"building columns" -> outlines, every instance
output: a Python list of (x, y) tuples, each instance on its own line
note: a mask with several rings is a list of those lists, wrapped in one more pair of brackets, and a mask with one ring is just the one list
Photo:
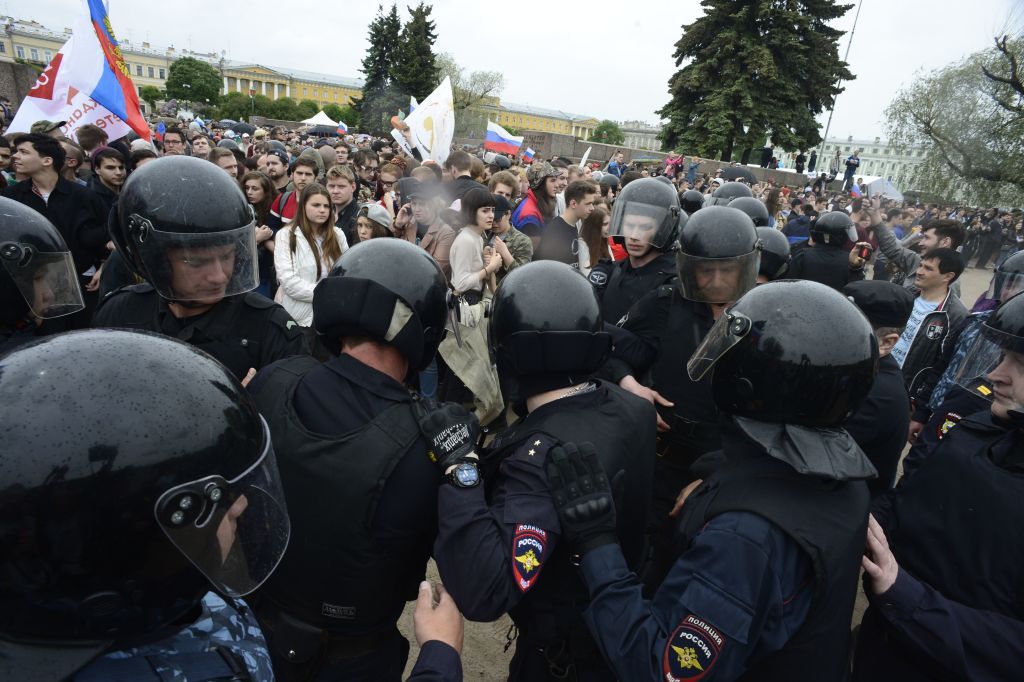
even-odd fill
[(267, 83), (264, 79), (261, 84), (262, 88), (261, 94), (265, 96), (267, 91)]
[(227, 76), (223, 76), (223, 89), (225, 95), (229, 92), (229, 85)]

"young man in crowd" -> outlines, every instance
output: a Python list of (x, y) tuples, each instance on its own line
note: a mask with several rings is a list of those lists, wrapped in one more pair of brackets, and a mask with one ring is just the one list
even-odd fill
[(237, 180), (238, 176), (238, 162), (236, 157), (230, 149), (221, 147), (211, 148), (206, 158), (226, 172), (229, 176)]
[(212, 146), (209, 138), (203, 134), (197, 134), (191, 139), (192, 151), (192, 156), (203, 159), (208, 159)]
[(185, 142), (185, 134), (179, 127), (170, 127), (164, 132), (163, 147), (163, 156), (187, 155), (188, 151)]
[(358, 242), (356, 231), (356, 222), (359, 205), (354, 199), (357, 186), (355, 176), (350, 167), (346, 165), (336, 165), (328, 170), (326, 176), (326, 187), (331, 197), (331, 201), (336, 218), (335, 225), (343, 230), (350, 245)]
[(305, 187), (315, 182), (318, 170), (315, 161), (308, 157), (300, 157), (292, 163), (290, 178), (294, 188), (279, 195), (273, 202), (268, 219), (268, 226), (275, 231), (294, 218), (299, 195)]
[(104, 202), (108, 211), (113, 205), (126, 179), (126, 160), (121, 152), (110, 147), (101, 147), (93, 151), (92, 158), (93, 176), (89, 188)]
[(473, 157), (464, 151), (456, 151), (449, 156), (445, 163), (445, 169), (451, 173), (452, 181), (448, 188), (447, 200), (455, 209), (457, 201), (461, 206), (461, 199), (470, 189), (479, 188), (487, 189), (472, 178)]
[(517, 194), (516, 189), (519, 185), (519, 181), (513, 173), (509, 171), (501, 171), (491, 176), (488, 183), (488, 188), (491, 193), (502, 196), (508, 201), (512, 201)]
[(551, 219), (544, 228), (534, 260), (555, 260), (578, 268), (578, 253), (579, 223), (587, 218), (594, 208), (599, 192), (598, 186), (593, 182), (578, 180), (570, 183), (564, 193), (566, 206), (562, 214)]
[(891, 352), (892, 356), (901, 367), (905, 382), (911, 395), (915, 393), (915, 380), (936, 362), (946, 336), (960, 325), (967, 316), (967, 310), (950, 289), (951, 285), (960, 275), (964, 268), (963, 256), (949, 248), (935, 248), (922, 255), (913, 283), (919, 292), (903, 333)]
[(65, 162), (61, 172), (61, 176), (70, 182), (83, 186), (88, 186), (88, 182), (79, 175), (79, 171), (85, 166), (86, 155), (81, 146), (68, 138), (63, 138), (59, 141), (65, 152)]
[(375, 153), (366, 149), (361, 149), (352, 156), (352, 160), (358, 179), (358, 203), (369, 203), (373, 201), (376, 189), (376, 182), (379, 165), (379, 159)]
[(271, 149), (266, 153), (265, 167), (265, 171), (278, 193), (281, 193), (285, 191), (290, 181), (288, 171), (290, 161), (286, 152), (275, 149)]

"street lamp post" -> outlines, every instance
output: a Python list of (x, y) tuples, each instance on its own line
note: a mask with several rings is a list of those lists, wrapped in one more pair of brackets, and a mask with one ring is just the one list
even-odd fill
[[(838, 95), (837, 93), (833, 100), (826, 126), (825, 133), (819, 148), (818, 157), (818, 164), (824, 164), (826, 161), (823, 155), (824, 146), (827, 141), (827, 139)], [(853, 25), (850, 34), (846, 50), (844, 56), (844, 63), (848, 58), (860, 11), (863, 0), (858, 0), (857, 8)], [(841, 79), (837, 81), (837, 86), (841, 83)]]

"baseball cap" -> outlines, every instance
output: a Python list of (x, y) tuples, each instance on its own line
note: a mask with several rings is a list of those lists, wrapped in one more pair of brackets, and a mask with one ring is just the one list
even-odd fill
[(494, 221), (498, 221), (505, 216), (504, 215), (512, 210), (512, 204), (508, 200), (508, 199), (501, 195), (495, 194), (493, 197), (495, 202), (494, 213)]
[(30, 129), (31, 133), (43, 133), (43, 134), (51, 132), (65, 125), (66, 121), (60, 121), (40, 120), (33, 123)]
[(267, 156), (273, 155), (280, 159), (285, 166), (289, 165), (291, 161), (287, 153), (277, 149), (271, 149), (267, 151)]
[(385, 227), (390, 229), (393, 220), (390, 214), (385, 208), (378, 204), (365, 204), (361, 206), (357, 215), (364, 216), (368, 219)]

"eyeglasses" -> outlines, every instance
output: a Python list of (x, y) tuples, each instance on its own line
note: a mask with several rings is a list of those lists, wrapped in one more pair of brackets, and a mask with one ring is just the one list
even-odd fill
[(394, 186), (395, 185), (395, 181), (388, 182), (382, 180), (381, 183), (382, 187), (386, 188), (390, 188)]

